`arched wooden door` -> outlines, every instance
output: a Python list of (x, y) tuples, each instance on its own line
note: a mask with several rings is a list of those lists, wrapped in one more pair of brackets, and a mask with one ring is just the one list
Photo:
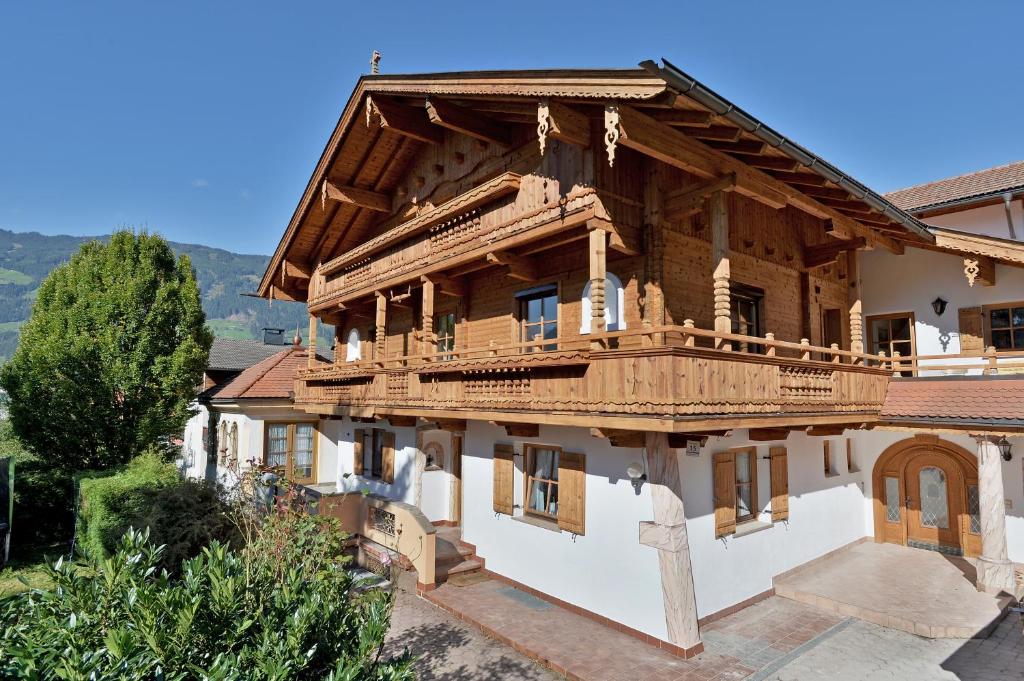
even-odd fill
[(879, 458), (873, 473), (875, 530), (876, 541), (896, 543), (921, 548), (927, 548), (949, 553), (975, 556), (980, 554), (980, 532), (978, 510), (977, 465), (975, 457), (962, 448), (933, 436), (917, 436), (889, 447)]

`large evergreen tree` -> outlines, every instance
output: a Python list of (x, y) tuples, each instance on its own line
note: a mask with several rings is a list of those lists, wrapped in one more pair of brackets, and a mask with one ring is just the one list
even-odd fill
[(0, 374), (0, 383), (10, 396), (10, 414), (16, 434), (41, 459), (64, 470), (103, 468), (124, 463), (147, 447), (160, 444), (182, 431), (207, 360), (212, 337), (205, 324), (198, 285), (187, 255), (177, 259), (168, 244), (159, 236), (120, 230), (106, 244), (94, 241), (84, 244), (68, 263), (57, 267), (42, 284), (29, 321), (22, 327), (18, 349)]

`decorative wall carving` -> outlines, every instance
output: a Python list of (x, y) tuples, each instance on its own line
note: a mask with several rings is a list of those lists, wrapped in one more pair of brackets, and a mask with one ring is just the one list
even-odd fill
[(973, 287), (980, 271), (979, 262), (977, 259), (964, 258), (964, 272), (970, 287)]
[(617, 144), (621, 134), (619, 129), (620, 117), (618, 106), (614, 104), (609, 104), (605, 106), (605, 144), (608, 156), (609, 167), (614, 165), (615, 152)]
[(779, 370), (780, 399), (797, 399), (828, 400), (832, 398), (834, 387), (834, 371), (817, 367), (805, 367), (781, 366)]

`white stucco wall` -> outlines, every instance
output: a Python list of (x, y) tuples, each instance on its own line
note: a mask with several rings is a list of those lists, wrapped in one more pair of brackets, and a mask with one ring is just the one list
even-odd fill
[[(416, 430), (412, 427), (392, 427), (385, 421), (379, 421), (374, 424), (355, 423), (347, 417), (337, 422), (337, 444), (336, 465), (333, 478), (327, 478), (328, 471), (322, 470), (320, 482), (334, 481), (338, 488), (344, 491), (364, 491), (413, 504), (415, 503), (415, 488)], [(353, 471), (354, 434), (355, 428), (377, 428), (390, 431), (395, 433), (395, 472), (394, 483), (390, 484), (368, 477), (356, 476)]]
[[(879, 249), (862, 253), (861, 273), (864, 316), (914, 311), (917, 354), (929, 355), (960, 352), (958, 317), (958, 308), (1024, 300), (1024, 269), (996, 264), (996, 285), (988, 287), (979, 285), (969, 286), (963, 271), (963, 257), (908, 247), (904, 255), (898, 256)], [(937, 316), (930, 305), (936, 297), (941, 297), (949, 303), (943, 315)], [(864, 332), (867, 343), (868, 326), (865, 319)]]
[[(979, 234), (1003, 238), (1010, 238), (1004, 205), (1000, 204), (968, 209), (956, 212), (926, 218), (922, 221), (928, 224)], [(1016, 197), (1011, 204), (1011, 211), (1017, 239), (1024, 239), (1024, 208), (1020, 197)]]

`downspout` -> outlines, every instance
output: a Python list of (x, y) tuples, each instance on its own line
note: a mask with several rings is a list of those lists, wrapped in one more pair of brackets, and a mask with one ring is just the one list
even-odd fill
[(1011, 209), (1013, 196), (1012, 192), (1008, 192), (1002, 195), (1006, 216), (1009, 234), (1009, 238), (1015, 240), (1017, 239), (1015, 232)]

